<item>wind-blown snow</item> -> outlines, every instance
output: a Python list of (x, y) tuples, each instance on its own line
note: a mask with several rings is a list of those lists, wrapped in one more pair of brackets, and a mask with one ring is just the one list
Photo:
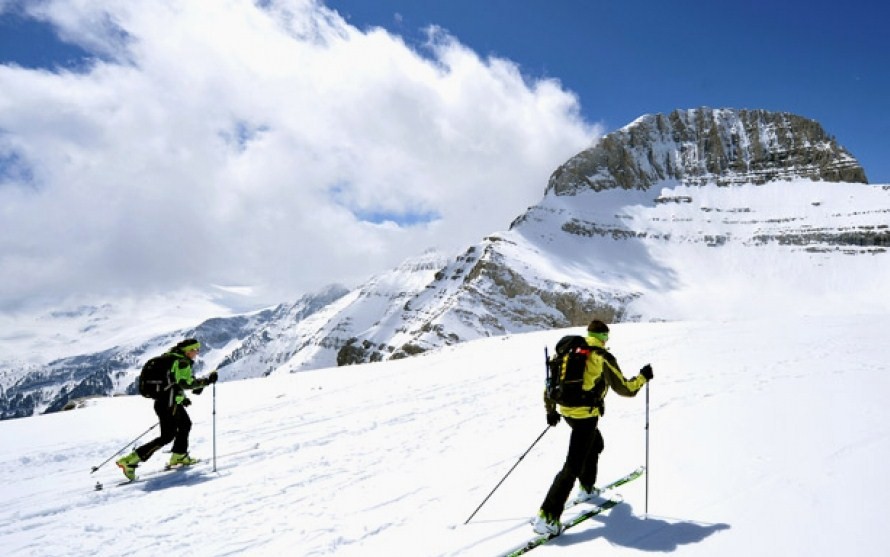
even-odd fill
[[(189, 470), (156, 475), (139, 484), (113, 488), (122, 477), (112, 462), (91, 475), (89, 471), (155, 422), (150, 401), (137, 397), (104, 398), (76, 411), (0, 422), (1, 542), (4, 555), (103, 556), (132, 555), (408, 555), (412, 556), (499, 555), (532, 535), (526, 519), (534, 514), (564, 457), (569, 429), (564, 423), (545, 434), (467, 526), (464, 521), (546, 427), (541, 400), (544, 346), (552, 346), (564, 330), (478, 340), (406, 360), (224, 383), (216, 386), (216, 472), (210, 462)], [(625, 503), (533, 551), (535, 556), (672, 554), (732, 557), (756, 555), (883, 555), (890, 540), (881, 508), (890, 486), (885, 467), (890, 453), (890, 422), (885, 399), (890, 383), (886, 337), (890, 318), (885, 314), (787, 318), (765, 313), (763, 319), (614, 325), (611, 347), (628, 375), (650, 361), (657, 374), (650, 387), (650, 469), (647, 514), (645, 477), (621, 489)], [(606, 441), (600, 480), (618, 476), (645, 462), (646, 391), (631, 400), (610, 393), (602, 426)], [(192, 455), (212, 459), (214, 395), (209, 388), (193, 405)], [(144, 474), (160, 469), (167, 455), (161, 452), (139, 469)]]

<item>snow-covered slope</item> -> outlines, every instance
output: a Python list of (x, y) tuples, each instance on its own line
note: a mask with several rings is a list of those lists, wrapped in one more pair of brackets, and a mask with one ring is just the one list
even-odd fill
[[(565, 330), (481, 339), (411, 359), (218, 384), (215, 408), (217, 464), (154, 477), (127, 487), (112, 487), (122, 477), (112, 463), (90, 472), (155, 422), (149, 401), (136, 397), (101, 398), (78, 410), (0, 423), (0, 490), (0, 543), (6, 556), (300, 555), (492, 556), (500, 554), (530, 535), (528, 523), (564, 457), (569, 428), (563, 423), (543, 436), (467, 526), (462, 524), (546, 427), (541, 400), (543, 353)], [(536, 556), (607, 555), (748, 556), (752, 555), (883, 556), (890, 541), (882, 511), (890, 483), (884, 466), (890, 455), (890, 421), (884, 394), (890, 387), (885, 331), (890, 327), (889, 315), (775, 316), (763, 305), (764, 318), (754, 320), (617, 324), (610, 345), (628, 375), (649, 361), (657, 374), (649, 389), (650, 468), (647, 516), (644, 479), (622, 488), (626, 503), (534, 551)], [(605, 481), (645, 462), (646, 392), (630, 400), (610, 394), (602, 425), (606, 441), (600, 476)], [(214, 441), (213, 395), (208, 389), (193, 405), (192, 454), (212, 460)], [(147, 474), (159, 469), (167, 455), (160, 452), (139, 470)]]
[[(646, 191), (588, 190), (570, 197), (546, 196), (545, 201), (529, 211), (511, 232), (525, 251), (561, 255), (563, 266), (574, 260), (578, 268), (595, 270), (588, 282), (575, 282), (580, 287), (597, 288), (597, 282), (634, 294), (634, 301), (625, 308), (629, 317), (644, 320), (750, 317), (763, 306), (750, 303), (751, 298), (768, 299), (775, 310), (810, 314), (848, 310), (886, 312), (890, 302), (884, 294), (884, 278), (890, 274), (890, 186), (799, 180), (723, 187), (715, 185), (695, 186), (661, 184)], [(575, 278), (585, 275), (572, 268)], [(546, 265), (537, 272), (546, 276)]]

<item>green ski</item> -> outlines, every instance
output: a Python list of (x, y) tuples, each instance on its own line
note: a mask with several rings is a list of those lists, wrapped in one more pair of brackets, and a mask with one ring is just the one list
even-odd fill
[[(563, 532), (583, 522), (592, 517), (602, 513), (619, 504), (622, 500), (614, 498), (609, 498), (604, 502), (588, 510), (583, 512), (568, 520), (563, 522)], [(562, 534), (545, 534), (536, 536), (536, 537), (506, 553), (503, 557), (516, 557), (522, 555), (535, 548)], [(640, 467), (623, 477), (598, 489), (597, 493), (603, 493), (625, 484), (642, 476), (645, 471), (645, 467)], [(570, 508), (575, 505), (571, 505), (566, 508)]]

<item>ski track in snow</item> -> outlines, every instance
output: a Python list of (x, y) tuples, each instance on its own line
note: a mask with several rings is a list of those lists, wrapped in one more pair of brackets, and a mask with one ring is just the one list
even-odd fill
[[(145, 481), (118, 487), (122, 477), (112, 462), (88, 472), (155, 421), (150, 402), (135, 396), (105, 399), (75, 411), (0, 423), (0, 477), (3, 487), (0, 536), (5, 555), (101, 556), (178, 554), (203, 555), (393, 555), (448, 556), (498, 555), (532, 536), (528, 525), (563, 459), (569, 431), (564, 423), (547, 432), (467, 525), (463, 523), (545, 427), (541, 398), (544, 345), (552, 347), (565, 330), (480, 340), (406, 360), (226, 383), (217, 387), (217, 470), (212, 461), (212, 392), (193, 398), (191, 453), (206, 460), (194, 468), (147, 476)], [(890, 540), (879, 511), (890, 487), (883, 466), (890, 453), (890, 422), (883, 394), (890, 385), (884, 338), (890, 319), (879, 316), (777, 318), (736, 322), (695, 322), (615, 325), (611, 346), (628, 377), (649, 361), (657, 374), (650, 388), (650, 475), (618, 489), (626, 502), (534, 550), (534, 556), (585, 554), (634, 555), (669, 552), (680, 555), (879, 555)], [(645, 392), (630, 400), (610, 393), (602, 426), (606, 442), (599, 479), (618, 477), (644, 462)], [(139, 469), (146, 474), (161, 468), (169, 454), (161, 451)], [(649, 485), (649, 515), (644, 517), (646, 481)], [(92, 490), (98, 480), (106, 489)]]

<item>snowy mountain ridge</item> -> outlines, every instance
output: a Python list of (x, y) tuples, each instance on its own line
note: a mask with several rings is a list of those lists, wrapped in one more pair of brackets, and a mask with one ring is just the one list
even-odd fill
[(890, 186), (869, 186), (857, 162), (814, 122), (796, 116), (755, 111), (697, 109), (643, 117), (569, 160), (553, 173), (542, 201), (514, 220), (509, 230), (493, 234), (454, 257), (429, 252), (350, 290), (339, 287), (255, 314), (219, 318), (136, 343), (124, 343), (100, 352), (64, 358), (22, 372), (6, 368), (1, 379), (0, 413), (6, 418), (59, 409), (78, 397), (126, 391), (147, 353), (160, 350), (182, 336), (199, 336), (208, 348), (201, 358), (204, 368), (218, 367), (226, 380), (368, 362), (398, 359), (476, 338), (576, 326), (595, 316), (614, 322), (714, 318), (752, 316), (751, 296), (772, 300), (777, 310), (811, 313), (887, 310), (881, 279), (888, 270)]

